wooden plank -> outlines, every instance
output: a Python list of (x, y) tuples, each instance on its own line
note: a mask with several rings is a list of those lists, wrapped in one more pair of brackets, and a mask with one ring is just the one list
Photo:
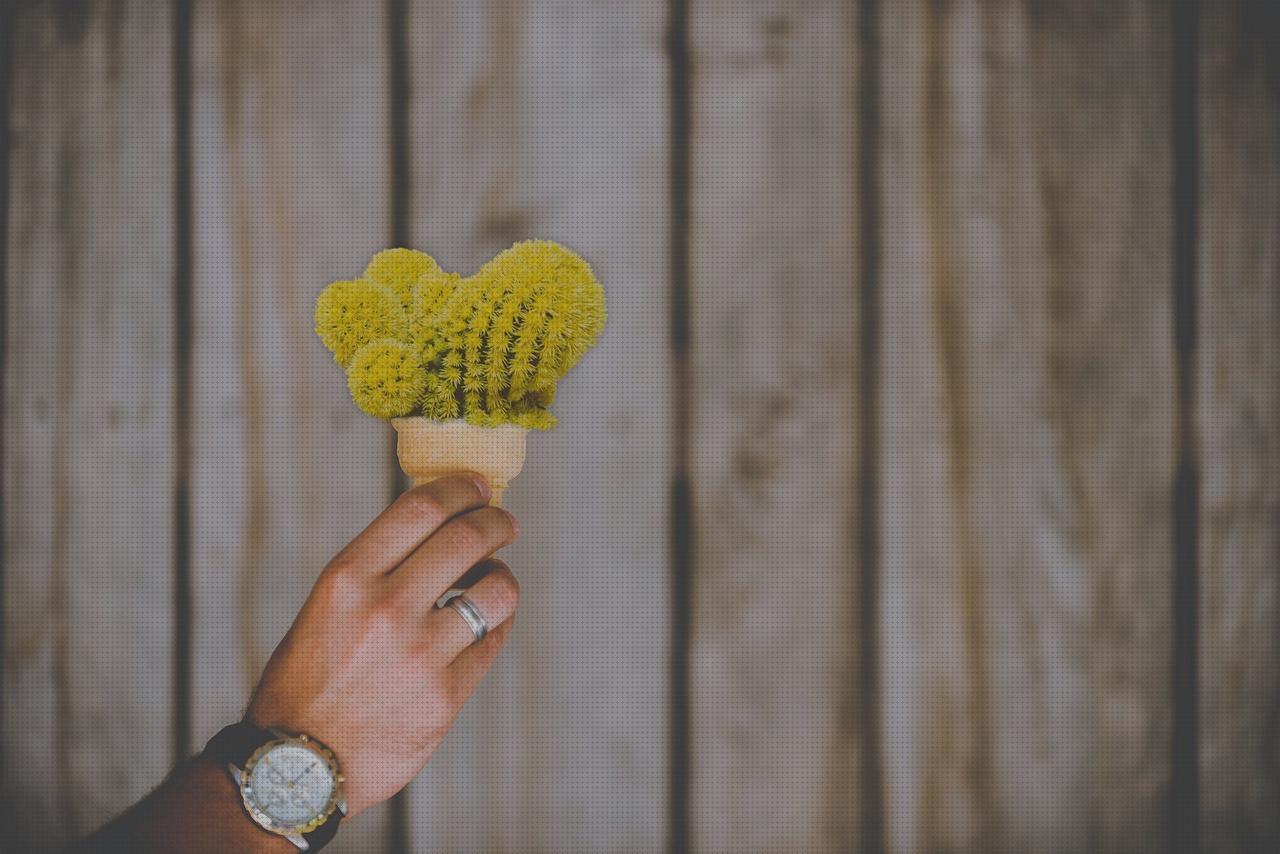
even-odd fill
[(884, 54), (883, 589), (882, 609), (887, 826), (892, 851), (1163, 851), (1171, 713), (1169, 701), (1173, 386), (1168, 117), (1168, 26), (1162, 4), (1140, 0), (1100, 4), (937, 2), (900, 3), (882, 19)]
[(5, 845), (24, 852), (48, 851), (104, 822), (159, 783), (171, 764), (170, 719), (173, 627), (170, 518), (174, 469), (172, 425), (172, 120), (169, 63), (170, 12), (166, 4), (91, 2), (82, 4), (28, 3), (19, 12), (14, 38), (7, 288), (5, 443), (4, 758)]
[(1280, 741), (1280, 443), (1280, 261), (1276, 240), (1280, 227), (1280, 64), (1274, 51), (1280, 35), (1280, 16), (1265, 3), (1234, 1), (1205, 4), (1202, 22), (1200, 73), (1201, 194), (1199, 255), (1200, 321), (1197, 419), (1202, 451), (1201, 620), (1201, 796), (1203, 850), (1234, 854), (1280, 850), (1280, 778), (1276, 768)]
[(856, 130), (856, 7), (842, 2), (705, 2), (690, 6), (693, 87), (691, 272), (693, 419), (690, 449), (694, 516), (694, 619), (690, 666), (692, 715), (691, 838), (696, 849), (711, 851), (818, 851), (856, 848), (859, 804), (855, 725), (840, 709), (857, 662), (854, 544), (858, 358)]
[(654, 851), (663, 845), (666, 753), (666, 523), (670, 420), (665, 309), (666, 93), (662, 4), (418, 2), (409, 8), (412, 79), (411, 162), (415, 243), (450, 269), (468, 273), (513, 241), (535, 236), (557, 240), (584, 254), (605, 284), (610, 318), (599, 343), (561, 384), (554, 409), (562, 421), (552, 431), (531, 435), (527, 465), (503, 500), (521, 521), (521, 540), (503, 553), (522, 582), (522, 602), (515, 633), (499, 662), (412, 790), (412, 851)]
[[(353, 18), (342, 3), (227, 4), (197, 4), (194, 37), (193, 102), (195, 265), (195, 432), (193, 438), (194, 750), (220, 727), (240, 716), (267, 657), (293, 620), (320, 569), (386, 504), (391, 487), (386, 426), (359, 413), (349, 399), (343, 375), (311, 331), (313, 297), (330, 280), (358, 275), (370, 256), (389, 240), (386, 33), (380, 8)], [(382, 806), (345, 825), (333, 847), (340, 851), (378, 851), (385, 844), (387, 809)]]

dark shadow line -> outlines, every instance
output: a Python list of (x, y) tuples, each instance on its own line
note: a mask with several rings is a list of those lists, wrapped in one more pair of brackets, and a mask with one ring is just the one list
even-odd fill
[(856, 112), (858, 119), (859, 269), (859, 358), (858, 396), (859, 416), (857, 539), (856, 602), (858, 650), (857, 675), (854, 681), (860, 740), (860, 851), (864, 854), (881, 854), (884, 850), (883, 774), (880, 737), (879, 586), (881, 567), (879, 529), (879, 418), (881, 205), (879, 179), (880, 141), (880, 85), (879, 0), (861, 0), (859, 19), (860, 74)]
[[(10, 136), (10, 115), (12, 107), (13, 71), (13, 30), (16, 23), (16, 3), (2, 3), (0, 7), (0, 668), (7, 663), (4, 639), (7, 629), (5, 618), (5, 561), (6, 555), (5, 526), (7, 502), (7, 483), (4, 465), (5, 453), (5, 427), (9, 414), (6, 382), (8, 358), (7, 315), (7, 287)], [(0, 721), (4, 720), (5, 701), (4, 680), (0, 678)], [(5, 767), (4, 739), (0, 739), (0, 769)], [(7, 807), (0, 810), (0, 817), (16, 820)]]
[(1174, 562), (1171, 695), (1173, 711), (1168, 827), (1170, 850), (1176, 854), (1194, 854), (1200, 850), (1200, 821), (1198, 748), (1198, 600), (1199, 464), (1194, 419), (1196, 394), (1194, 374), (1197, 331), (1198, 149), (1197, 59), (1200, 4), (1197, 0), (1175, 0), (1172, 9), (1171, 139), (1173, 155), (1173, 284), (1176, 396), (1176, 471), (1172, 509)]
[(193, 291), (193, 219), (192, 72), (191, 57), (193, 14), (193, 0), (174, 0), (172, 7), (172, 107), (174, 115), (174, 167), (173, 178), (174, 254), (173, 303), (175, 379), (173, 408), (174, 468), (172, 519), (173, 551), (173, 620), (172, 693), (173, 715), (171, 729), (173, 763), (184, 760), (191, 746), (192, 727), (191, 720), (192, 638), (193, 625), (190, 480), (191, 482), (192, 358), (194, 344)]
[[(385, 11), (388, 66), (388, 122), (390, 199), (389, 222), (391, 247), (407, 247), (410, 243), (412, 187), (409, 120), (411, 93), (410, 59), (407, 28), (409, 16), (406, 0), (386, 0)], [(390, 800), (385, 848), (389, 854), (407, 854), (410, 849), (409, 837), (410, 821), (407, 790), (401, 790)], [(387, 454), (387, 473), (388, 503), (395, 500), (406, 487), (396, 452), (396, 434), (391, 430)]]
[(406, 247), (410, 242), (412, 173), (409, 155), (410, 147), (409, 117), (411, 93), (410, 61), (407, 30), (408, 14), (406, 0), (387, 0), (386, 10), (389, 71), (389, 88), (390, 198), (390, 212), (391, 246)]
[(691, 382), (690, 275), (689, 271), (692, 108), (692, 62), (688, 39), (689, 0), (668, 0), (666, 43), (669, 83), (669, 263), (670, 267), (669, 330), (672, 353), (673, 456), (669, 527), (670, 612), (667, 846), (669, 854), (683, 854), (691, 849), (690, 794), (691, 698), (689, 680), (693, 617), (694, 569), (694, 540), (693, 503), (690, 468)]

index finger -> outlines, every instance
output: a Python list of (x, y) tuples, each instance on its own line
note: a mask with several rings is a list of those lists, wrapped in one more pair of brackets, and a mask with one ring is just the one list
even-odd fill
[(469, 473), (460, 473), (446, 476), (406, 491), (395, 500), (333, 559), (330, 566), (357, 575), (378, 576), (393, 570), (444, 523), (457, 514), (487, 505), (490, 495), (489, 486), (481, 475)]

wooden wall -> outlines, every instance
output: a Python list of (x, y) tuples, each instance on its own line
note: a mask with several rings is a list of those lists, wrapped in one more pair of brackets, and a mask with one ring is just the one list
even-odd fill
[(1268, 0), (812, 0), (246, 2), (30, 1), (4, 6), (3, 294), (0, 770), (4, 852), (48, 851), (121, 811), (242, 709), (261, 667), (326, 560), (401, 489), (387, 426), (358, 414), (308, 322), (315, 292), (384, 246), (408, 242), (467, 272), (516, 239), (544, 235), (582, 251), (606, 283), (611, 319), (599, 345), (562, 386), (557, 429), (532, 438), (529, 464), (508, 495), (525, 534), (507, 555), (524, 587), (520, 630), (428, 769), (401, 796), (345, 827), (333, 851), (1273, 852), (1280, 848), (1280, 15)]

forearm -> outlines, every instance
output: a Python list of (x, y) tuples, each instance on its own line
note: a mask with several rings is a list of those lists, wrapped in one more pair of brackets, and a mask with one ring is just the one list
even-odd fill
[(226, 770), (218, 767), (209, 759), (198, 757), (182, 764), (156, 790), (127, 812), (89, 837), (68, 849), (67, 854), (89, 854), (93, 852), (174, 852), (178, 854), (237, 851), (252, 854), (296, 854), (297, 850), (288, 840), (265, 831), (252, 822), (245, 812), (237, 789)]

